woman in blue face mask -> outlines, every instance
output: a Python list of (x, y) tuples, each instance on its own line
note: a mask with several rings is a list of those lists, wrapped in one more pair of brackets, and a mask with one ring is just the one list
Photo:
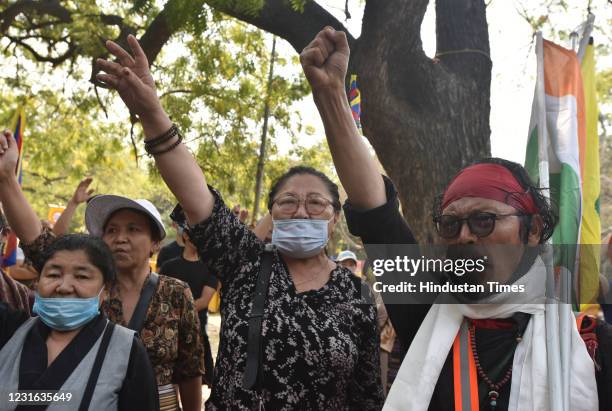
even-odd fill
[[(211, 396), (206, 409), (327, 410), (380, 410), (383, 405), (375, 306), (367, 303), (370, 291), (362, 291), (362, 282), (348, 270), (335, 264), (325, 253), (325, 246), (340, 214), (338, 188), (323, 174), (307, 167), (294, 168), (280, 178), (271, 191), (268, 206), (273, 222), (271, 243), (275, 246), (270, 255), (264, 250), (265, 244), (238, 219), (225, 204), (216, 190), (208, 187), (202, 171), (182, 141), (182, 134), (165, 113), (158, 99), (146, 56), (135, 38), (129, 35), (128, 42), (133, 56), (113, 42), (107, 42), (108, 51), (117, 57), (115, 62), (99, 60), (98, 80), (117, 90), (130, 112), (138, 116), (143, 127), (146, 151), (153, 156), (161, 175), (182, 206), (187, 222), (189, 235), (203, 261), (222, 283), (222, 308), (223, 324)], [(321, 42), (321, 36), (329, 36), (330, 48), (339, 51), (327, 60), (318, 61), (319, 81), (335, 84), (327, 78), (332, 75), (339, 76), (348, 47), (344, 33), (330, 31), (321, 33), (311, 44)], [(269, 282), (260, 281), (262, 289), (255, 293), (264, 266), (269, 267)], [(263, 315), (256, 310), (254, 295), (264, 295)], [(342, 110), (348, 109), (345, 96), (330, 106)], [(303, 64), (306, 75), (312, 77), (313, 65)], [(304, 55), (303, 63), (312, 57)], [(341, 80), (339, 90), (344, 88)]]
[(0, 378), (3, 390), (0, 394), (0, 410), (28, 409), (22, 402), (30, 398), (18, 392), (26, 390), (58, 391), (58, 396), (38, 397), (37, 403), (50, 403), (49, 409), (61, 408), (68, 410), (86, 409), (109, 410), (159, 409), (155, 377), (145, 349), (133, 331), (111, 323), (99, 312), (100, 298), (104, 289), (115, 277), (115, 267), (111, 252), (102, 240), (88, 235), (75, 234), (61, 237), (46, 251), (46, 258), (39, 277), (33, 312), (38, 316), (28, 319), (25, 312), (12, 310), (4, 302), (0, 302)]

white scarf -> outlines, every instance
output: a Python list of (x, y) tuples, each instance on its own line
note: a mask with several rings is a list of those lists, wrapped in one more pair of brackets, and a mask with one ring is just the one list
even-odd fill
[[(517, 346), (513, 360), (511, 390), (508, 411), (539, 411), (550, 410), (547, 371), (547, 358), (545, 312), (545, 305), (538, 303), (500, 304), (507, 297), (501, 294), (490, 298), (490, 304), (454, 304), (434, 303), (427, 314), (416, 335), (404, 359), (386, 400), (383, 411), (426, 411), (428, 407), (442, 368), (453, 344), (464, 318), (482, 319), (510, 318), (516, 311), (532, 314), (522, 340)], [(598, 411), (598, 399), (594, 364), (578, 331), (572, 313), (568, 312), (572, 319), (570, 366), (570, 411)], [(544, 296), (546, 268), (539, 256), (529, 271), (514, 284), (526, 284), (523, 301), (544, 301), (536, 296)], [(443, 297), (438, 301), (444, 301)]]

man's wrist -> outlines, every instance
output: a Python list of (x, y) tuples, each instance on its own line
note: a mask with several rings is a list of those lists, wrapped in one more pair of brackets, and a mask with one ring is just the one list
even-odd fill
[(313, 89), (312, 92), (315, 103), (318, 104), (331, 101), (346, 100), (346, 92), (343, 86), (336, 86), (334, 87), (324, 87), (317, 89)]
[(332, 89), (326, 89), (313, 92), (313, 99), (325, 126), (332, 125), (336, 127), (353, 127), (355, 124), (351, 114), (350, 109), (345, 91), (339, 88), (334, 88)]

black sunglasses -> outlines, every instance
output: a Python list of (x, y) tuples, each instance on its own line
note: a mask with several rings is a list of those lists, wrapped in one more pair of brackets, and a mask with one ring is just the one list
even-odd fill
[(497, 214), (486, 212), (476, 212), (465, 218), (461, 218), (451, 215), (441, 215), (434, 218), (435, 227), (441, 238), (448, 239), (454, 239), (459, 235), (464, 222), (467, 222), (470, 232), (480, 238), (486, 237), (491, 234), (495, 227), (495, 223), (498, 219), (511, 216), (522, 216), (526, 215), (522, 213), (506, 214)]

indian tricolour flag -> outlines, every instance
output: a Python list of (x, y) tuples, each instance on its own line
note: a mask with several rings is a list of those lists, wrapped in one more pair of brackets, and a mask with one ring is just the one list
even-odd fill
[[(584, 175), (586, 131), (584, 96), (580, 65), (575, 52), (540, 38), (539, 48), (543, 51), (538, 55), (538, 64), (539, 72), (532, 113), (525, 165), (531, 177), (543, 187), (550, 188), (550, 201), (558, 207), (560, 220), (553, 234), (553, 244), (561, 247), (555, 247), (554, 263), (555, 271), (563, 277), (568, 278), (571, 272), (574, 279), (577, 272), (578, 245), (580, 237), (582, 210), (582, 181), (580, 177)], [(547, 147), (541, 147), (542, 140)]]

